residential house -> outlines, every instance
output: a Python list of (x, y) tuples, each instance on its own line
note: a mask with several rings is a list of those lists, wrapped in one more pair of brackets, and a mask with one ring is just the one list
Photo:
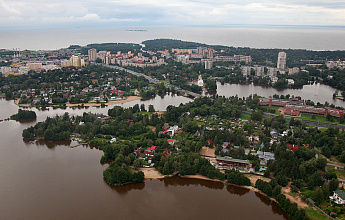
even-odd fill
[(335, 203), (339, 205), (344, 205), (345, 203), (345, 192), (341, 191), (338, 189), (335, 191), (334, 192), (333, 196), (329, 196), (330, 199)]
[(294, 151), (298, 149), (299, 149), (299, 145), (291, 144), (287, 144), (287, 151)]
[(167, 139), (167, 140), (170, 145), (174, 145), (177, 141), (173, 139)]
[(169, 134), (172, 138), (178, 131), (179, 128), (176, 124), (175, 126), (172, 126), (167, 130), (168, 136)]
[(269, 160), (273, 160), (274, 162), (275, 158), (274, 154), (269, 152), (257, 151), (257, 156), (259, 157), (260, 161), (260, 165), (267, 165), (267, 164)]

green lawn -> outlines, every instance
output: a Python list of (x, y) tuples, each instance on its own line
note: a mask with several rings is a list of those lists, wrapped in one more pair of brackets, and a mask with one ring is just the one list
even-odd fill
[(328, 217), (318, 210), (314, 210), (313, 208), (306, 208), (305, 210), (308, 217), (312, 220), (327, 220), (328, 218)]
[(328, 165), (326, 166), (327, 170), (333, 170), (336, 174), (338, 178), (345, 179), (345, 170), (343, 169), (337, 168), (339, 169), (335, 169), (334, 166), (330, 166)]
[(275, 110), (275, 113), (272, 113), (267, 111), (266, 113), (273, 114), (279, 114), (278, 109), (280, 108), (276, 106), (267, 106), (267, 109), (271, 109), (270, 110), (272, 109)]
[[(305, 120), (319, 122), (328, 123), (337, 124), (341, 124), (336, 121), (330, 122), (332, 121), (326, 120), (328, 119), (324, 116), (318, 115), (305, 114), (302, 114), (301, 117), (297, 117), (298, 120), (299, 118)], [(315, 119), (313, 119), (313, 116), (315, 116)], [(342, 123), (343, 125), (345, 124), (343, 123)]]
[(251, 120), (251, 114), (243, 113), (242, 114), (240, 118), (243, 120)]

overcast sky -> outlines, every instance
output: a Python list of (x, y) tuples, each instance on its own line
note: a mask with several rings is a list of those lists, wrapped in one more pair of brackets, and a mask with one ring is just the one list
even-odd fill
[(336, 25), (345, 26), (345, 0), (266, 0), (262, 1), (246, 0), (142, 0), (47, 0), (0, 0), (0, 27), (28, 27), (67, 26), (124, 25), (131, 25), (135, 26), (146, 25), (220, 25), (247, 24), (251, 25), (255, 24), (270, 25), (322, 25), (331, 26)]

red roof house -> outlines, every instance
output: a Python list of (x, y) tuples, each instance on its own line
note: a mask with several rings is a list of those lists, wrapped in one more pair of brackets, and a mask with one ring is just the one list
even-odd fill
[(299, 149), (299, 145), (292, 144), (294, 145), (288, 144), (287, 147), (287, 151), (294, 151), (298, 149)]
[(167, 139), (168, 143), (172, 145), (176, 143), (176, 140), (172, 139)]

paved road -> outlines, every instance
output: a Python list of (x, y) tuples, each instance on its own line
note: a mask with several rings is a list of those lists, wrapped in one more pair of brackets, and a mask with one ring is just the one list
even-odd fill
[[(317, 127), (326, 128), (334, 127), (333, 128), (339, 127), (341, 129), (345, 129), (345, 127), (344, 125), (340, 125), (328, 123), (318, 122), (311, 121), (298, 119), (294, 118), (295, 121), (298, 120), (305, 124)], [(268, 114), (264, 113), (263, 116), (263, 117), (267, 118), (271, 118), (276, 117), (276, 115)], [(247, 110), (242, 112), (250, 114), (252, 113), (252, 110)], [(287, 122), (288, 122), (292, 119), (289, 117), (284, 117)]]
[(343, 165), (332, 163), (327, 163), (327, 165), (334, 166), (335, 167), (342, 168), (343, 170), (344, 166)]
[[(162, 81), (154, 79), (151, 77), (144, 74), (140, 73), (130, 70), (126, 69), (122, 67), (110, 65), (107, 65), (103, 64), (103, 66), (128, 72), (129, 73), (136, 76), (141, 76), (145, 78), (151, 83), (156, 84), (161, 83), (165, 83)], [(197, 98), (204, 97), (204, 95), (199, 94), (186, 90), (182, 89), (178, 87), (167, 84), (164, 84), (166, 88), (173, 88), (178, 91), (185, 93), (193, 97), (199, 97)]]

